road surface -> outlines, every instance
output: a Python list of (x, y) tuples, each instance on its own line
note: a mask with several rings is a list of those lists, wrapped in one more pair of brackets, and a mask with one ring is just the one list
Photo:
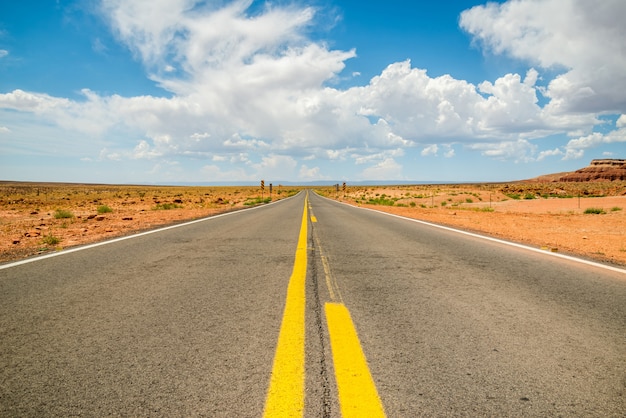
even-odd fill
[(623, 416), (626, 409), (626, 274), (570, 261), (326, 200), (311, 192), (277, 203), (82, 250), (22, 264), (0, 266), (0, 416), (197, 416), (220, 417), (300, 416), (314, 417), (365, 416)]

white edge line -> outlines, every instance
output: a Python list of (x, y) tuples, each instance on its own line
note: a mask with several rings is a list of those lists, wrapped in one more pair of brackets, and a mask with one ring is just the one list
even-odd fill
[[(22, 260), (0, 265), (0, 270), (7, 269), (13, 267), (54, 257), (72, 253), (118, 242), (139, 237), (172, 229), (219, 218), (265, 207), (290, 199), (290, 197), (264, 205), (213, 215), (207, 217), (181, 223), (143, 232), (94, 243), (79, 246), (39, 256), (36, 256)], [(293, 196), (294, 198), (297, 194)]]
[[(620, 273), (626, 274), (626, 269), (624, 269), (584, 259), (557, 253), (550, 252), (533, 247), (484, 235), (474, 233), (417, 219), (411, 218), (363, 207), (352, 205), (348, 203), (336, 201), (332, 199), (326, 198), (331, 201), (351, 207), (383, 214), (389, 216), (394, 217), (453, 232), (473, 237), (511, 246), (545, 255), (559, 258), (609, 270)], [(326, 197), (318, 195), (323, 198)]]

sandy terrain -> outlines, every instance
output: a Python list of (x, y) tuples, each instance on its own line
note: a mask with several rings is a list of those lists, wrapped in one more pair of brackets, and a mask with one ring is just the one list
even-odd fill
[[(0, 183), (0, 262), (4, 262), (102, 240), (187, 220), (195, 219), (260, 204), (269, 199), (269, 186), (263, 192), (257, 187), (169, 187), (13, 183)], [(298, 190), (275, 186), (271, 197), (274, 201), (295, 194)]]
[[(543, 184), (527, 183), (479, 185), (368, 187), (347, 188), (345, 198), (341, 190), (327, 189), (325, 195), (356, 205), (480, 233), (521, 243), (551, 251), (582, 256), (587, 258), (626, 266), (626, 182), (588, 184), (586, 188), (580, 184), (547, 183)], [(589, 208), (602, 209), (603, 214), (585, 213)]]
[[(345, 193), (329, 187), (315, 188), (320, 194), (353, 204), (486, 234), (558, 252), (573, 254), (626, 266), (626, 182), (582, 183), (522, 183), (467, 185), (429, 185), (382, 187), (348, 187)], [(250, 206), (269, 196), (268, 187), (262, 195), (258, 187), (174, 187), (0, 183), (0, 262), (7, 261), (127, 234), (137, 231)], [(298, 188), (274, 187), (273, 200), (293, 195)], [(603, 209), (601, 214), (584, 213), (588, 208)]]

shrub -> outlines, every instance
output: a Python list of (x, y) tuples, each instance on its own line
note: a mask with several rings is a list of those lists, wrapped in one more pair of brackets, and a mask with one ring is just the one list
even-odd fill
[(102, 206), (98, 206), (97, 211), (99, 214), (110, 213), (114, 211), (108, 206), (106, 205), (100, 205)]
[(157, 210), (169, 210), (183, 207), (174, 203), (164, 203), (162, 204), (158, 204), (152, 209)]
[(44, 243), (48, 245), (55, 245), (59, 243), (60, 243), (61, 239), (55, 236), (53, 236), (50, 232), (49, 234), (43, 237), (42, 239), (43, 243)]
[(383, 198), (384, 195), (378, 198), (374, 199), (369, 199), (367, 203), (369, 204), (376, 205), (390, 206), (394, 206), (395, 202), (396, 201), (392, 199), (388, 199), (384, 197)]
[(606, 212), (601, 208), (588, 208), (583, 212), (586, 214), (603, 214)]
[(60, 219), (73, 218), (74, 216), (72, 212), (65, 210), (56, 210), (55, 214), (54, 215), (55, 219)]
[(612, 210), (613, 212), (622, 210), (622, 208), (620, 207), (615, 207), (611, 208), (611, 212)]
[(271, 198), (270, 197), (264, 198), (257, 197), (253, 199), (248, 199), (248, 200), (244, 202), (244, 205), (248, 206), (260, 204), (265, 203), (269, 203), (271, 202)]

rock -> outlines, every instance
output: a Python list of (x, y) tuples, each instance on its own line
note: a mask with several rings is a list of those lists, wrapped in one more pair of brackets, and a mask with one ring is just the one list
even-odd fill
[(132, 221), (133, 219), (133, 217), (123, 217), (122, 220), (127, 221)]
[(29, 231), (24, 234), (25, 237), (37, 237), (41, 235), (41, 233), (39, 231), (35, 230), (31, 231)]
[(589, 166), (567, 174), (559, 178), (558, 181), (563, 182), (576, 182), (599, 181), (621, 181), (626, 180), (626, 159), (594, 159)]
[(88, 219), (92, 219), (96, 218), (97, 215), (93, 214), (91, 215), (90, 215), (86, 218)]
[(20, 243), (20, 240), (16, 239), (11, 242), (15, 245)]
[(98, 221), (102, 221), (106, 219), (104, 216), (98, 216), (94, 218), (96, 219), (94, 220)]

